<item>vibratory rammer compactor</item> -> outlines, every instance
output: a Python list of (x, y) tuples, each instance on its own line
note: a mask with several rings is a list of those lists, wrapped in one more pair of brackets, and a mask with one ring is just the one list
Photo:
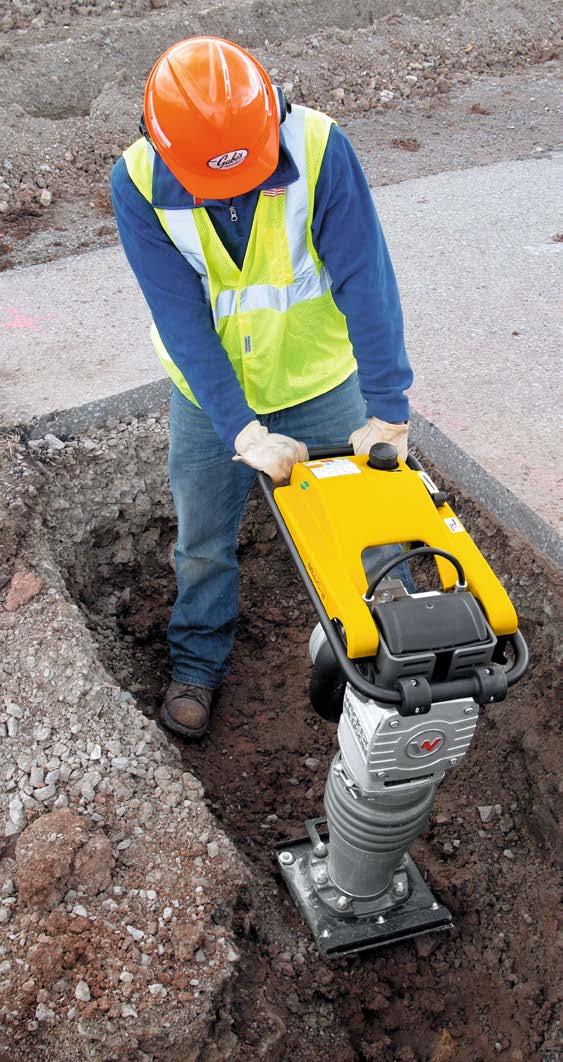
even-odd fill
[[(310, 637), (312, 706), (322, 717), (338, 723), (339, 750), (330, 766), (324, 798), (326, 817), (305, 823), (307, 837), (278, 846), (276, 854), (281, 873), (323, 953), (338, 956), (451, 926), (451, 912), (435, 898), (406, 850), (428, 822), (437, 788), (448, 770), (462, 763), (477, 725), (479, 706), (502, 700), (527, 669), (528, 652), (507, 594), (441, 492), (413, 457), (402, 463), (394, 447), (380, 443), (368, 455), (355, 457), (350, 450), (311, 453), (309, 461), (295, 465), (289, 485), (275, 488), (268, 476), (259, 478), (276, 521), (321, 620)], [(411, 582), (419, 555), (433, 557), (442, 588), (416, 593)]]

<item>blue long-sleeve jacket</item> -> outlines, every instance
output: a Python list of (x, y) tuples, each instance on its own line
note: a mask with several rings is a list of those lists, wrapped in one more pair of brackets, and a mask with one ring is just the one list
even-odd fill
[[(404, 346), (403, 319), (395, 275), (367, 182), (350, 142), (336, 126), (332, 126), (316, 188), (312, 231), (315, 248), (331, 274), (333, 299), (345, 317), (368, 414), (395, 423), (408, 420), (408, 401), (404, 392), (410, 387), (413, 378)], [(227, 447), (234, 450), (234, 440), (239, 431), (256, 416), (248, 404), (213, 324), (198, 275), (166, 235), (152, 207), (134, 186), (122, 157), (112, 170), (112, 190), (114, 209), (121, 241), (164, 344)], [(259, 188), (231, 200), (193, 200), (158, 158), (153, 180), (153, 203), (169, 208), (205, 208), (224, 245), (238, 266), (242, 265), (260, 189), (286, 186), (299, 177), (295, 162), (283, 144), (283, 128), (277, 170)]]

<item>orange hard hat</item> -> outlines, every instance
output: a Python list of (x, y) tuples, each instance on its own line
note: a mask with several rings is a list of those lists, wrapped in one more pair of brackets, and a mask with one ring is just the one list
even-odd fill
[(173, 174), (190, 193), (201, 198), (229, 198), (250, 191), (272, 174), (277, 166), (279, 153), (279, 106), (277, 93), (265, 71), (255, 58), (238, 45), (218, 37), (204, 36), (183, 40), (170, 47), (155, 63), (148, 77), (144, 97), (144, 116), (147, 132), (156, 151)]

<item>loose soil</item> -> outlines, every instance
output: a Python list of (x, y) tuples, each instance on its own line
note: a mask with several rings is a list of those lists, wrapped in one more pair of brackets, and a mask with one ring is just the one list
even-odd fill
[[(489, 1059), (501, 1055), (513, 1060), (546, 1059), (556, 1050), (557, 1020), (556, 892), (550, 852), (557, 842), (554, 647), (549, 620), (554, 576), (521, 542), (507, 540), (501, 530), (447, 484), (455, 506), (520, 605), (533, 662), (529, 675), (510, 695), (508, 702), (483, 711), (474, 746), (462, 767), (449, 773), (440, 791), (429, 828), (412, 852), (437, 896), (455, 913), (453, 932), (330, 963), (320, 958), (274, 869), (271, 849), (277, 841), (301, 834), (304, 819), (320, 815), (327, 767), (335, 747), (335, 729), (314, 715), (307, 698), (308, 663), (307, 642), (315, 617), (260, 496), (253, 497), (241, 537), (241, 618), (231, 672), (215, 707), (210, 735), (198, 745), (177, 744), (185, 765), (203, 782), (210, 808), (251, 865), (253, 885), (237, 916), (242, 963), (229, 1006), (239, 1059), (292, 1057), (308, 1062), (322, 1058), (401, 1060)], [(76, 551), (65, 578), (95, 634), (104, 665), (150, 717), (156, 713), (167, 680), (166, 625), (174, 593), (174, 576), (167, 559), (174, 536), (174, 522), (162, 515), (139, 534), (121, 516), (119, 531), (106, 520)], [(495, 820), (484, 825), (477, 808), (496, 804)], [(81, 460), (67, 470), (80, 479)], [(108, 562), (120, 554), (127, 562), (116, 567)], [(49, 516), (50, 535), (55, 533), (56, 518)]]

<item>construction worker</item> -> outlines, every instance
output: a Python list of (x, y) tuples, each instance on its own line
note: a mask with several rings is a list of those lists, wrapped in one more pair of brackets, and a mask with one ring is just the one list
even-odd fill
[(126, 150), (111, 173), (114, 208), (123, 247), (153, 316), (152, 341), (171, 381), (169, 474), (178, 521), (176, 556), (177, 597), (168, 632), (173, 675), (160, 711), (163, 724), (188, 739), (200, 738), (207, 729), (213, 695), (225, 676), (238, 613), (237, 531), (257, 469), (264, 471), (278, 484), (286, 482), (295, 463), (307, 459), (307, 447), (352, 443), (355, 453), (367, 453), (374, 442), (391, 441), (407, 457), (408, 403), (405, 393), (413, 381), (404, 346), (402, 314), (396, 280), (366, 180), (350, 143), (328, 115), (288, 103), (257, 60), (238, 45), (216, 37), (196, 37), (174, 44), (157, 60), (147, 79), (140, 138)]

